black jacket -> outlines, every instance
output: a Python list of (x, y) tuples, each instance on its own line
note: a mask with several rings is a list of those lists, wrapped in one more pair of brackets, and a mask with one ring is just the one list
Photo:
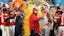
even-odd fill
[(23, 19), (22, 21), (20, 16), (19, 15), (16, 19), (15, 28), (15, 32), (17, 33), (21, 33), (23, 28), (23, 24), (22, 26), (23, 22)]

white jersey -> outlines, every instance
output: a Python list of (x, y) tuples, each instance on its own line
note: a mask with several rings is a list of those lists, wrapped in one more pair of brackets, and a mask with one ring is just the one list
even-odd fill
[(44, 25), (48, 23), (48, 19), (46, 15), (46, 13), (43, 18), (44, 19), (40, 19), (40, 24)]

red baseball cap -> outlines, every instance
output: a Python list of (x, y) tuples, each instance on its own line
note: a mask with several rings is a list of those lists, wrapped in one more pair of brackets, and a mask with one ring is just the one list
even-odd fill
[(36, 8), (34, 8), (32, 9), (38, 11), (38, 9)]

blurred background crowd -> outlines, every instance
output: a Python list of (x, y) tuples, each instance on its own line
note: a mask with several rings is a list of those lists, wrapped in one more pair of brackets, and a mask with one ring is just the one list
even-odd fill
[(60, 1), (56, 0), (0, 0), (0, 36), (64, 36), (64, 0), (58, 0)]

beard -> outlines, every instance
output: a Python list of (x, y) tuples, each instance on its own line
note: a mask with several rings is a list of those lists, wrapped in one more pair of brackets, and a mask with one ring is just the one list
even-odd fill
[(37, 13), (34, 14), (37, 15)]
[(33, 12), (36, 16), (38, 14), (34, 12)]

